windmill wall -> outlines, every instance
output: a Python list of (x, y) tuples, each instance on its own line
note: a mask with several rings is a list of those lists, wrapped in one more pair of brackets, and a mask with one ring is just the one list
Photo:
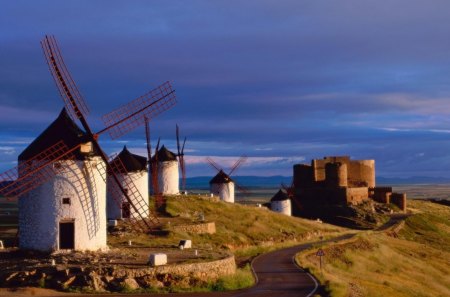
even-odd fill
[(179, 194), (179, 176), (178, 161), (173, 161), (158, 162), (158, 181), (159, 191), (164, 195), (175, 195)]
[(107, 249), (106, 236), (106, 185), (103, 177), (107, 175), (104, 171), (105, 165), (97, 166), (102, 161), (100, 157), (94, 157), (85, 161), (64, 161), (56, 162), (56, 166), (61, 166), (54, 178), (19, 198), (19, 247), (25, 249), (39, 250), (48, 252), (58, 250), (60, 246), (60, 223), (74, 223), (74, 250), (92, 250)]
[(291, 202), (290, 198), (285, 200), (271, 201), (270, 203), (270, 207), (272, 211), (280, 213), (285, 215), (290, 216), (292, 215)]
[(216, 196), (219, 196), (220, 200), (221, 200), (225, 202), (234, 203), (235, 199), (235, 187), (233, 182), (228, 182), (230, 183), (211, 183), (210, 186), (210, 193), (211, 193)]
[[(145, 169), (141, 171), (133, 172), (129, 172), (126, 174), (117, 174), (119, 181), (124, 189), (126, 190), (130, 180), (136, 187), (144, 200), (144, 204), (142, 201), (136, 201), (135, 202), (136, 198), (133, 194), (130, 198), (134, 205), (138, 206), (138, 213), (134, 208), (130, 206), (130, 216), (134, 218), (149, 217), (149, 184), (148, 173)], [(121, 192), (113, 197), (112, 195), (108, 193), (107, 198), (107, 215), (108, 219), (123, 219), (122, 204), (128, 202), (126, 198)], [(108, 182), (108, 187), (110, 182), (114, 182), (109, 179)]]

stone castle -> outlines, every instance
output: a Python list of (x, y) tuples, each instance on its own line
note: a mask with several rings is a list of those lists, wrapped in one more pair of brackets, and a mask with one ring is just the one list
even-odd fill
[(300, 204), (305, 206), (322, 204), (335, 205), (357, 205), (370, 199), (383, 203), (391, 203), (397, 205), (403, 212), (406, 208), (406, 194), (392, 193), (392, 187), (376, 187), (375, 180), (375, 160), (350, 160), (350, 156), (331, 156), (326, 158), (312, 160), (311, 165), (303, 164), (294, 165), (294, 181), (295, 197)]

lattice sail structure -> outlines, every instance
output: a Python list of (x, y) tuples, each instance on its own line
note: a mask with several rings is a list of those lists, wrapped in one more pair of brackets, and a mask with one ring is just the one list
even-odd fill
[[(152, 212), (149, 208), (149, 203), (139, 191), (132, 179), (125, 179), (121, 181), (125, 184), (121, 185), (113, 181), (115, 175), (117, 179), (117, 174), (126, 174), (128, 173), (120, 158), (116, 158), (118, 154), (114, 154), (109, 157), (109, 165), (107, 170), (99, 170), (102, 172), (106, 172), (106, 178), (103, 174), (102, 177), (108, 185), (108, 192), (111, 196), (119, 208), (122, 208), (124, 200), (123, 199), (123, 194), (122, 190), (126, 188), (126, 193), (131, 202), (131, 205), (138, 216), (130, 216), (129, 220), (133, 223), (132, 226), (137, 226), (140, 230), (138, 231), (148, 231), (148, 225), (144, 221), (148, 220), (148, 223), (154, 226), (159, 225), (159, 221), (155, 213)], [(148, 209), (149, 211), (148, 219), (141, 214)]]
[(133, 130), (137, 127), (143, 125), (145, 122), (145, 118), (151, 119), (174, 106), (176, 103), (176, 97), (169, 80), (158, 87), (125, 105), (109, 113), (102, 116), (102, 119), (106, 127), (104, 130), (107, 130), (111, 138), (115, 139)]
[(19, 165), (1, 174), (0, 175), (0, 195), (6, 197), (13, 197), (20, 196), (36, 188), (50, 179), (58, 172), (63, 169), (58, 165), (57, 161), (62, 159), (67, 160), (75, 159), (73, 152), (80, 147), (79, 146), (69, 149), (63, 141), (60, 141), (26, 161), (21, 161)]
[(86, 117), (89, 113), (89, 110), (84, 100), (71, 76), (66, 67), (61, 55), (61, 53), (54, 37), (52, 36), (46, 36), (41, 42), (41, 43), (48, 66), (60, 94), (66, 106), (69, 113), (74, 120), (82, 117), (82, 116)]

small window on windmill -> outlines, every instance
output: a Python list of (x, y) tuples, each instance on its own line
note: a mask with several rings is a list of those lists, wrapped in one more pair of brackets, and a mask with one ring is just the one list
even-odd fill
[(93, 151), (92, 146), (92, 142), (89, 142), (81, 144), (80, 148), (80, 152), (84, 154), (88, 154), (92, 152)]
[(71, 199), (68, 197), (64, 197), (66, 198), (62, 198), (62, 204), (65, 205), (71, 205)]
[(63, 168), (62, 167), (62, 164), (60, 162), (56, 162), (54, 163), (53, 164), (53, 168), (58, 170), (59, 169)]

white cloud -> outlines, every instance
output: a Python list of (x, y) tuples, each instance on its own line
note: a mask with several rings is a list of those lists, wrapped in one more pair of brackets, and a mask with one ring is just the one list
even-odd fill
[(6, 146), (0, 146), (0, 153), (6, 155), (12, 155), (16, 153), (15, 149), (14, 147)]
[[(249, 157), (246, 161), (243, 166), (255, 166), (259, 165), (282, 164), (292, 164), (301, 162), (305, 161), (305, 157), (300, 156), (298, 157)], [(209, 156), (210, 158), (221, 166), (230, 167), (234, 165), (239, 158), (239, 156)], [(187, 155), (185, 158), (187, 164), (209, 164), (206, 160), (207, 156), (196, 156)]]

